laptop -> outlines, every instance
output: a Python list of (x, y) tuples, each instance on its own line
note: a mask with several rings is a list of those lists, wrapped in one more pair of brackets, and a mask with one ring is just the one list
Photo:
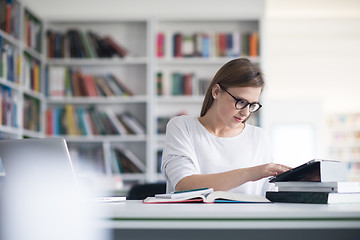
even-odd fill
[[(76, 176), (65, 139), (59, 138), (48, 138), (44, 139), (22, 139), (0, 140), (0, 157), (5, 175), (5, 185), (10, 185), (13, 187), (25, 187), (40, 186), (46, 189), (52, 188), (61, 188), (65, 187), (70, 188), (78, 188), (78, 184)], [(126, 197), (103, 196), (104, 197), (92, 197), (88, 200), (92, 202), (116, 202), (126, 200)]]

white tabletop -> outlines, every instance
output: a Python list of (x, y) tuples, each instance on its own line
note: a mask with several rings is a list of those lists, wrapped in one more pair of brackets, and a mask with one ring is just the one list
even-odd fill
[(340, 228), (360, 228), (360, 204), (296, 204), (280, 203), (248, 204), (191, 204), (187, 203), (183, 204), (144, 204), (140, 201), (127, 201), (125, 202), (110, 204), (97, 204), (91, 207), (96, 210), (99, 222), (102, 226), (114, 228), (192, 228), (198, 229), (211, 227), (222, 228), (331, 228), (335, 227)]

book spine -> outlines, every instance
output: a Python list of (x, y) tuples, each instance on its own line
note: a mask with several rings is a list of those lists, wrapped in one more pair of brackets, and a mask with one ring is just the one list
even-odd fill
[(25, 29), (25, 35), (24, 39), (26, 39), (26, 45), (30, 48), (31, 48), (40, 53), (41, 51), (41, 36), (42, 26), (41, 22), (27, 11), (25, 13), (24, 23)]
[(160, 58), (164, 57), (165, 54), (164, 53), (165, 45), (164, 47), (165, 41), (165, 36), (163, 32), (159, 32), (157, 35), (157, 39), (156, 43), (157, 49), (157, 57)]
[(328, 203), (328, 199), (329, 193), (327, 192), (277, 192), (270, 191), (266, 192), (266, 198), (270, 200), (272, 202), (295, 203), (307, 203), (320, 204), (324, 204)]
[(111, 57), (116, 54), (120, 57), (124, 57), (128, 55), (128, 50), (123, 46), (117, 42), (110, 36), (101, 37), (96, 33), (91, 31), (83, 32), (77, 29), (69, 29), (64, 33), (56, 32), (50, 29), (47, 34), (47, 38), (49, 54), (47, 55), (51, 58), (65, 57), (69, 56), (73, 58), (94, 58)]

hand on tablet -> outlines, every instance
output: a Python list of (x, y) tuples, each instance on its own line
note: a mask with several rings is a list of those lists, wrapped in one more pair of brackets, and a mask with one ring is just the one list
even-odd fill
[(267, 163), (269, 164), (258, 165), (260, 166), (251, 167), (250, 170), (252, 173), (252, 181), (260, 180), (261, 179), (267, 177), (276, 176), (293, 168), (290, 167), (285, 165), (272, 163)]

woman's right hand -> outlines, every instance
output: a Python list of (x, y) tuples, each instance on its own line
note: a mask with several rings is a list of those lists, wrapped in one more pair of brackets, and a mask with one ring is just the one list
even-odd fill
[(292, 169), (291, 167), (285, 165), (273, 163), (269, 163), (267, 164), (259, 165), (254, 167), (250, 167), (249, 169), (250, 173), (251, 181), (256, 181), (266, 177), (275, 176), (282, 173)]

